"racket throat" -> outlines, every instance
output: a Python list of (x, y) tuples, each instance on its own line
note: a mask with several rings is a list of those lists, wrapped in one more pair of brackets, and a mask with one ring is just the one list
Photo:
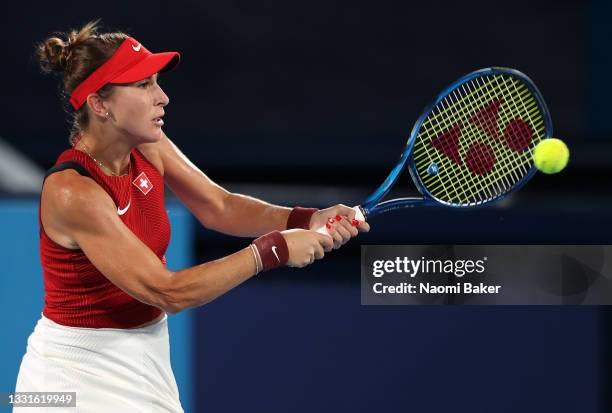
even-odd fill
[(372, 217), (395, 209), (428, 206), (435, 204), (435, 202), (431, 200), (422, 198), (398, 198), (379, 203), (374, 205), (370, 209), (366, 206), (360, 206), (359, 208), (364, 212), (364, 216), (368, 219)]

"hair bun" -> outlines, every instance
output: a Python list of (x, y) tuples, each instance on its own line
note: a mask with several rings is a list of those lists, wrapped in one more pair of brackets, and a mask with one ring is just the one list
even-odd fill
[[(65, 33), (57, 34), (48, 38), (37, 46), (37, 52), (42, 70), (45, 72), (64, 72), (69, 67), (73, 48), (78, 44), (87, 42), (91, 38), (96, 37), (98, 20), (88, 23), (79, 30), (74, 30), (69, 33)], [(64, 41), (61, 37), (67, 38)]]
[(64, 72), (68, 64), (71, 46), (69, 42), (68, 43), (57, 37), (50, 37), (38, 46), (38, 54), (42, 70), (46, 72)]

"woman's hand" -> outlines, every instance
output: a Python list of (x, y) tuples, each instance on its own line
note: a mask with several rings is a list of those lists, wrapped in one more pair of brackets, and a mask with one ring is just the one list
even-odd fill
[(364, 221), (359, 221), (355, 219), (355, 209), (339, 204), (329, 208), (323, 209), (316, 212), (312, 215), (310, 223), (310, 229), (316, 231), (318, 228), (325, 227), (333, 240), (333, 248), (338, 249), (352, 238), (358, 235), (358, 232), (367, 232), (371, 229), (368, 223)]
[(289, 252), (289, 257), (287, 263), (288, 266), (301, 268), (313, 263), (315, 259), (320, 259), (324, 257), (325, 252), (331, 251), (333, 247), (333, 242), (330, 237), (313, 231), (300, 229), (284, 230), (281, 233), (285, 239)]

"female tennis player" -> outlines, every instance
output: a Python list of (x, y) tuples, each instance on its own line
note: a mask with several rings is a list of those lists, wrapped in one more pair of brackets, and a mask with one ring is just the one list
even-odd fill
[[(174, 69), (180, 58), (177, 52), (151, 53), (138, 41), (121, 32), (99, 34), (95, 21), (77, 31), (48, 38), (37, 47), (43, 70), (61, 74), (64, 92), (74, 110), (71, 147), (63, 152), (46, 176), (40, 200), (40, 251), (45, 283), (45, 302), (43, 314), (30, 338), (19, 372), (16, 391), (74, 391), (79, 412), (182, 412), (178, 390), (170, 365), (166, 314), (205, 304), (258, 273), (286, 265), (304, 267), (369, 228), (367, 223), (354, 220), (354, 210), (340, 204), (323, 210), (279, 207), (247, 196), (231, 193), (214, 183), (185, 156), (162, 131), (164, 108), (170, 101), (157, 82), (159, 74)], [(175, 272), (166, 269), (165, 253), (170, 239), (170, 225), (163, 202), (166, 183), (206, 228), (238, 236), (259, 237), (246, 247), (226, 257)], [(329, 236), (313, 231), (326, 224)]]

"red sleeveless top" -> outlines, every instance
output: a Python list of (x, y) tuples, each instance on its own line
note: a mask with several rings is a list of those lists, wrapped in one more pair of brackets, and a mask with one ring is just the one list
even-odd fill
[[(99, 328), (130, 328), (150, 321), (162, 314), (160, 309), (143, 303), (133, 298), (109, 281), (89, 260), (82, 250), (68, 249), (56, 243), (47, 236), (42, 225), (39, 208), (40, 240), (40, 254), (44, 277), (45, 295), (44, 316), (62, 325), (78, 327)], [(63, 152), (56, 161), (56, 165), (69, 161), (77, 162), (85, 168), (96, 182), (106, 191), (116, 204), (119, 217), (129, 229), (157, 255), (165, 266), (165, 255), (170, 239), (170, 226), (164, 203), (164, 184), (163, 177), (155, 167), (136, 149), (132, 150), (130, 172), (127, 176), (107, 176), (89, 156), (79, 150), (72, 148)]]

